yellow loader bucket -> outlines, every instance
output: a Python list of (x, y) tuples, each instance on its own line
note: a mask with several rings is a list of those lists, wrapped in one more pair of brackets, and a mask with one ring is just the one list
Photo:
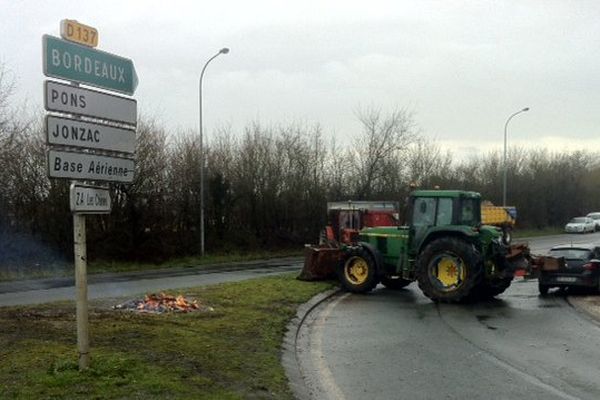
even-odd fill
[(305, 251), (305, 256), (303, 269), (297, 279), (307, 281), (325, 280), (335, 278), (336, 272), (336, 267), (340, 261), (342, 256), (342, 252), (339, 248), (306, 246)]

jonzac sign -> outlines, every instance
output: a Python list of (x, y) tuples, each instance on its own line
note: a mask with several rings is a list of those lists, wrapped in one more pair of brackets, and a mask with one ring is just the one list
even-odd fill
[(134, 153), (136, 142), (134, 130), (106, 125), (98, 123), (93, 123), (71, 118), (48, 115), (46, 118), (46, 128), (48, 145), (57, 145), (114, 151), (126, 153)]

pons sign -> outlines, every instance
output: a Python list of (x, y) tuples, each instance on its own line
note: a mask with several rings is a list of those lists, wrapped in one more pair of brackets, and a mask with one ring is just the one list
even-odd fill
[(137, 104), (136, 100), (120, 96), (113, 95), (97, 91), (51, 81), (45, 81), (44, 90), (44, 104), (46, 110), (85, 116), (126, 123), (134, 126), (137, 122)]
[(131, 183), (134, 178), (134, 161), (131, 159), (98, 155), (94, 154), (52, 150), (48, 150), (48, 173), (50, 178), (62, 178), (78, 180), (104, 181), (126, 183)]
[(73, 183), (70, 188), (70, 210), (75, 213), (96, 214), (101, 214), (110, 213), (111, 209), (111, 200), (109, 190), (105, 188), (104, 188)]
[(50, 145), (56, 145), (113, 151), (132, 154), (134, 153), (136, 144), (135, 131), (131, 129), (120, 128), (98, 123), (85, 122), (79, 119), (77, 119), (47, 115), (46, 120), (47, 143)]
[(122, 57), (47, 35), (43, 35), (43, 67), (44, 75), (51, 77), (78, 82), (105, 89), (112, 90), (132, 96), (138, 84), (138, 78), (132, 61)]

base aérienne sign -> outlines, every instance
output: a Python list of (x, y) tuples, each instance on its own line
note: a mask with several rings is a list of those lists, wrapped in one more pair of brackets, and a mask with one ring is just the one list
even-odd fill
[(134, 171), (135, 165), (132, 159), (104, 156), (100, 155), (56, 150), (52, 149), (48, 151), (48, 173), (50, 178), (63, 178), (79, 180), (104, 181), (127, 183), (131, 183), (134, 178)]

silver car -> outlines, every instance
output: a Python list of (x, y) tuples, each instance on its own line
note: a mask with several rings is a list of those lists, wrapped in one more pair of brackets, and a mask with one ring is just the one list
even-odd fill
[(587, 213), (587, 217), (591, 218), (594, 220), (595, 226), (595, 230), (598, 231), (600, 230), (600, 212), (592, 212), (588, 214)]
[(565, 227), (565, 232), (570, 233), (578, 233), (595, 232), (595, 224), (594, 220), (588, 217), (575, 217), (570, 220)]

